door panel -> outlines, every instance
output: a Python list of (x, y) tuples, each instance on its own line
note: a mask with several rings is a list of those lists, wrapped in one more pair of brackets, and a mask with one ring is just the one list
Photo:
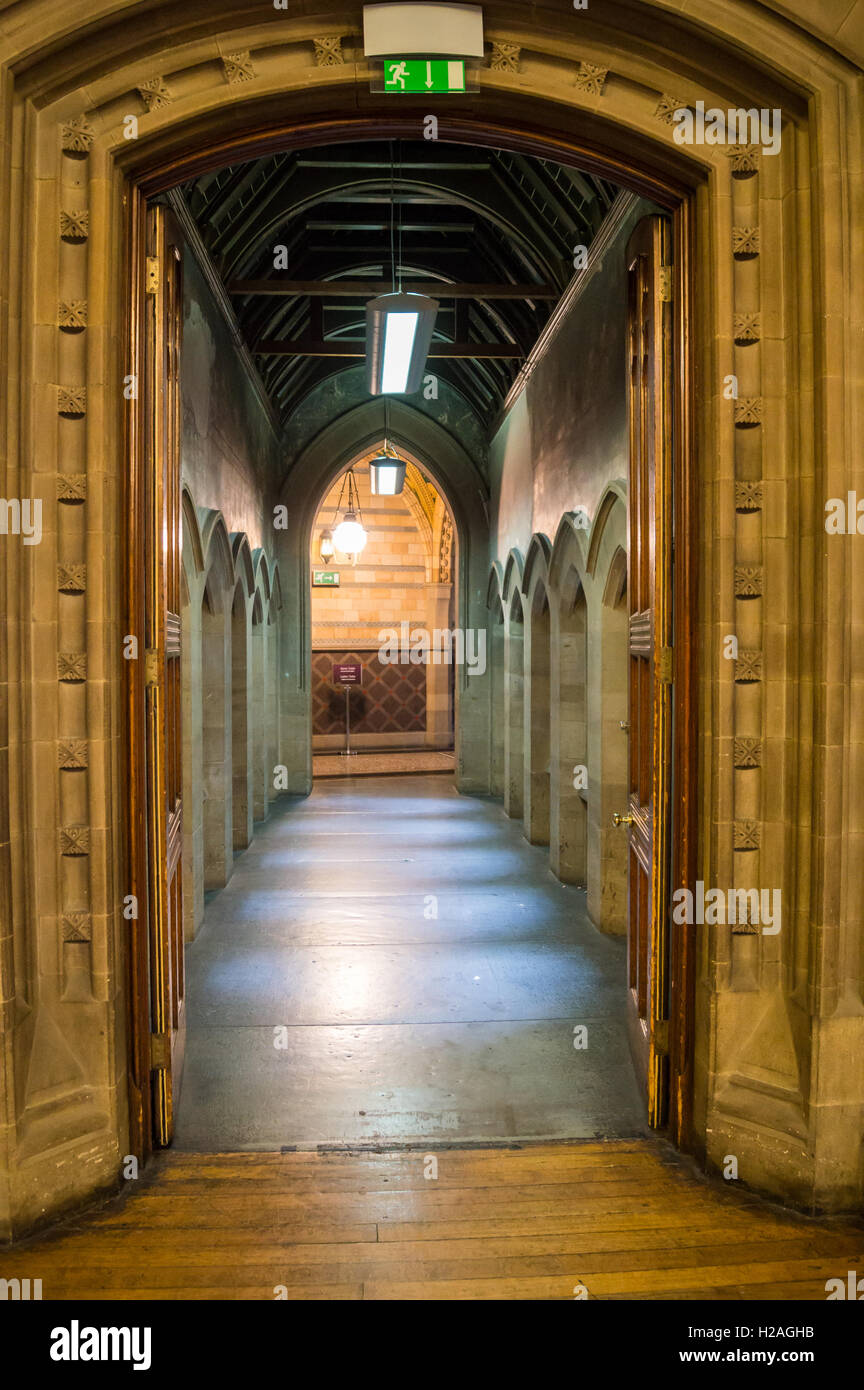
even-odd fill
[(170, 213), (158, 205), (146, 210), (144, 414), (146, 437), (146, 566), (145, 587), (146, 771), (149, 957), (151, 1030), (150, 1047), (153, 1141), (159, 1147), (172, 1139), (185, 1042), (184, 971), (182, 916), (182, 876), (180, 590), (181, 540), (179, 455), (180, 443), (179, 356), (182, 316), (181, 241)]
[(671, 271), (663, 271), (669, 265), (670, 229), (666, 218), (652, 215), (639, 223), (628, 244), (628, 288), (630, 472), (629, 485), (629, 609), (630, 613), (629, 722), (628, 1022), (634, 1062), (645, 1086), (650, 1124), (657, 1127), (666, 1121), (668, 1098), (669, 938), (672, 667), (672, 504), (673, 412)]

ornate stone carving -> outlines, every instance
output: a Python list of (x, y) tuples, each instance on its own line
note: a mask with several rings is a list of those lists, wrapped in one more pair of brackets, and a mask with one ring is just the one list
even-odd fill
[(753, 769), (761, 767), (762, 748), (760, 739), (755, 737), (736, 737), (733, 744), (733, 763), (736, 769)]
[(89, 942), (91, 938), (91, 925), (90, 914), (85, 911), (75, 911), (62, 914), (62, 937), (64, 942)]
[(762, 650), (740, 650), (735, 663), (735, 681), (739, 684), (758, 683), (762, 678)]
[(588, 62), (581, 61), (575, 79), (576, 88), (590, 95), (602, 95), (608, 75), (608, 69)]
[(146, 107), (148, 113), (168, 105), (172, 99), (171, 95), (162, 77), (153, 77), (137, 87), (138, 93)]
[(760, 235), (758, 235), (758, 227), (732, 227), (732, 253), (736, 260), (755, 260), (760, 250)]
[(741, 819), (733, 822), (733, 847), (736, 852), (748, 852), (758, 850), (760, 843), (760, 822), (748, 819)]
[(490, 69), (498, 71), (507, 71), (518, 72), (521, 47), (511, 42), (492, 40), (492, 51), (489, 61)]
[(59, 591), (65, 593), (83, 593), (86, 588), (86, 564), (67, 564), (57, 566), (57, 582)]
[(745, 179), (753, 177), (759, 171), (761, 156), (761, 147), (756, 144), (740, 144), (729, 146), (726, 152), (732, 163), (732, 177), (738, 179)]
[(734, 935), (758, 935), (760, 931), (759, 925), (750, 921), (751, 907), (749, 903), (738, 903), (738, 919), (735, 923), (731, 924), (731, 933)]
[(326, 67), (343, 65), (345, 61), (341, 46), (341, 37), (324, 36), (313, 38), (315, 62), (318, 67)]
[(689, 108), (688, 100), (667, 94), (662, 94), (654, 112), (655, 117), (669, 125), (673, 124), (675, 113), (680, 110)]
[(58, 414), (68, 418), (79, 418), (84, 416), (86, 412), (86, 387), (69, 387), (57, 386)]
[(230, 83), (241, 83), (253, 80), (256, 74), (249, 50), (243, 50), (222, 55), (222, 62), (226, 80)]
[(87, 670), (87, 660), (86, 653), (58, 653), (58, 679), (65, 683), (79, 683), (86, 680)]
[(734, 589), (736, 597), (743, 599), (752, 599), (762, 596), (762, 566), (736, 566), (734, 572)]
[(66, 302), (61, 302), (58, 307), (58, 325), (61, 330), (68, 332), (79, 332), (87, 327), (87, 300), (74, 300)]
[(60, 770), (65, 771), (86, 769), (88, 765), (88, 745), (85, 739), (67, 739), (58, 742), (58, 763)]
[(761, 481), (738, 481), (735, 485), (735, 510), (742, 513), (752, 513), (760, 510), (762, 506), (763, 494), (763, 486)]
[(761, 397), (741, 398), (734, 403), (734, 423), (737, 428), (754, 428), (762, 424), (763, 412), (763, 401)]
[(760, 250), (760, 230), (758, 226), (737, 226), (732, 228), (732, 236), (733, 256), (739, 260), (746, 260), (758, 257)]
[(73, 158), (84, 158), (89, 152), (95, 138), (95, 131), (84, 116), (70, 119), (61, 126), (61, 144), (63, 152)]
[(89, 210), (74, 211), (60, 210), (60, 235), (62, 240), (69, 242), (81, 242), (87, 240), (89, 233)]
[(733, 334), (735, 343), (740, 346), (747, 346), (757, 343), (761, 336), (761, 317), (759, 313), (742, 312), (734, 314), (734, 321)]
[(71, 825), (60, 828), (60, 853), (65, 857), (83, 857), (89, 855), (90, 845), (90, 832), (88, 826), (78, 825)]
[(61, 474), (57, 478), (57, 496), (59, 501), (66, 504), (74, 504), (83, 502), (86, 497), (86, 485), (87, 481), (86, 474), (67, 475)]
[(439, 551), (439, 583), (452, 583), (452, 554), (453, 532), (452, 522), (449, 513), (445, 513), (442, 522)]

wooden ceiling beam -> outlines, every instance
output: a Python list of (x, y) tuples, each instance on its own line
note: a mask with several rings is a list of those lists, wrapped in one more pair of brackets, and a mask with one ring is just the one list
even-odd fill
[[(253, 350), (257, 355), (287, 357), (326, 357), (363, 359), (367, 348), (363, 340), (318, 340), (310, 338), (292, 341), (275, 339), (261, 341)], [(516, 344), (473, 342), (453, 343), (433, 342), (428, 353), (428, 358), (501, 359), (515, 359), (524, 357), (524, 352)]]
[[(316, 281), (267, 279), (263, 280), (234, 280), (229, 285), (229, 293), (234, 294), (264, 295), (292, 297), (296, 296), (371, 298), (391, 292), (393, 288), (391, 280), (369, 281), (338, 280)], [(454, 284), (432, 280), (404, 280), (402, 286), (404, 291), (447, 299), (552, 300), (559, 300), (561, 291), (549, 284), (525, 284), (497, 283)]]

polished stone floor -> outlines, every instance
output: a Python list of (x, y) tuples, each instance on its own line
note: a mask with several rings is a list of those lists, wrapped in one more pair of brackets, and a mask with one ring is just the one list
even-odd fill
[[(333, 1144), (632, 1136), (647, 1132), (626, 1042), (624, 942), (598, 933), (586, 919), (584, 891), (560, 885), (548, 869), (548, 851), (528, 844), (497, 802), (459, 796), (449, 775), (322, 780), (308, 799), (282, 800), (236, 863), (228, 887), (209, 898), (203, 927), (187, 951), (188, 1036), (176, 1144), (190, 1150), (263, 1150)], [(587, 1048), (573, 1048), (575, 1027), (587, 1027)]]

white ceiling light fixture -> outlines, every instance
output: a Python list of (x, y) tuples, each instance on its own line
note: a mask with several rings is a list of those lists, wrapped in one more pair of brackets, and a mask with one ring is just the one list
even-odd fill
[(366, 342), (367, 386), (372, 395), (412, 394), (420, 388), (434, 329), (438, 306), (437, 301), (416, 293), (394, 291), (371, 300), (366, 307)]
[(378, 496), (393, 496), (401, 493), (405, 482), (406, 462), (386, 452), (386, 446), (381, 455), (370, 461), (370, 482), (372, 494)]

